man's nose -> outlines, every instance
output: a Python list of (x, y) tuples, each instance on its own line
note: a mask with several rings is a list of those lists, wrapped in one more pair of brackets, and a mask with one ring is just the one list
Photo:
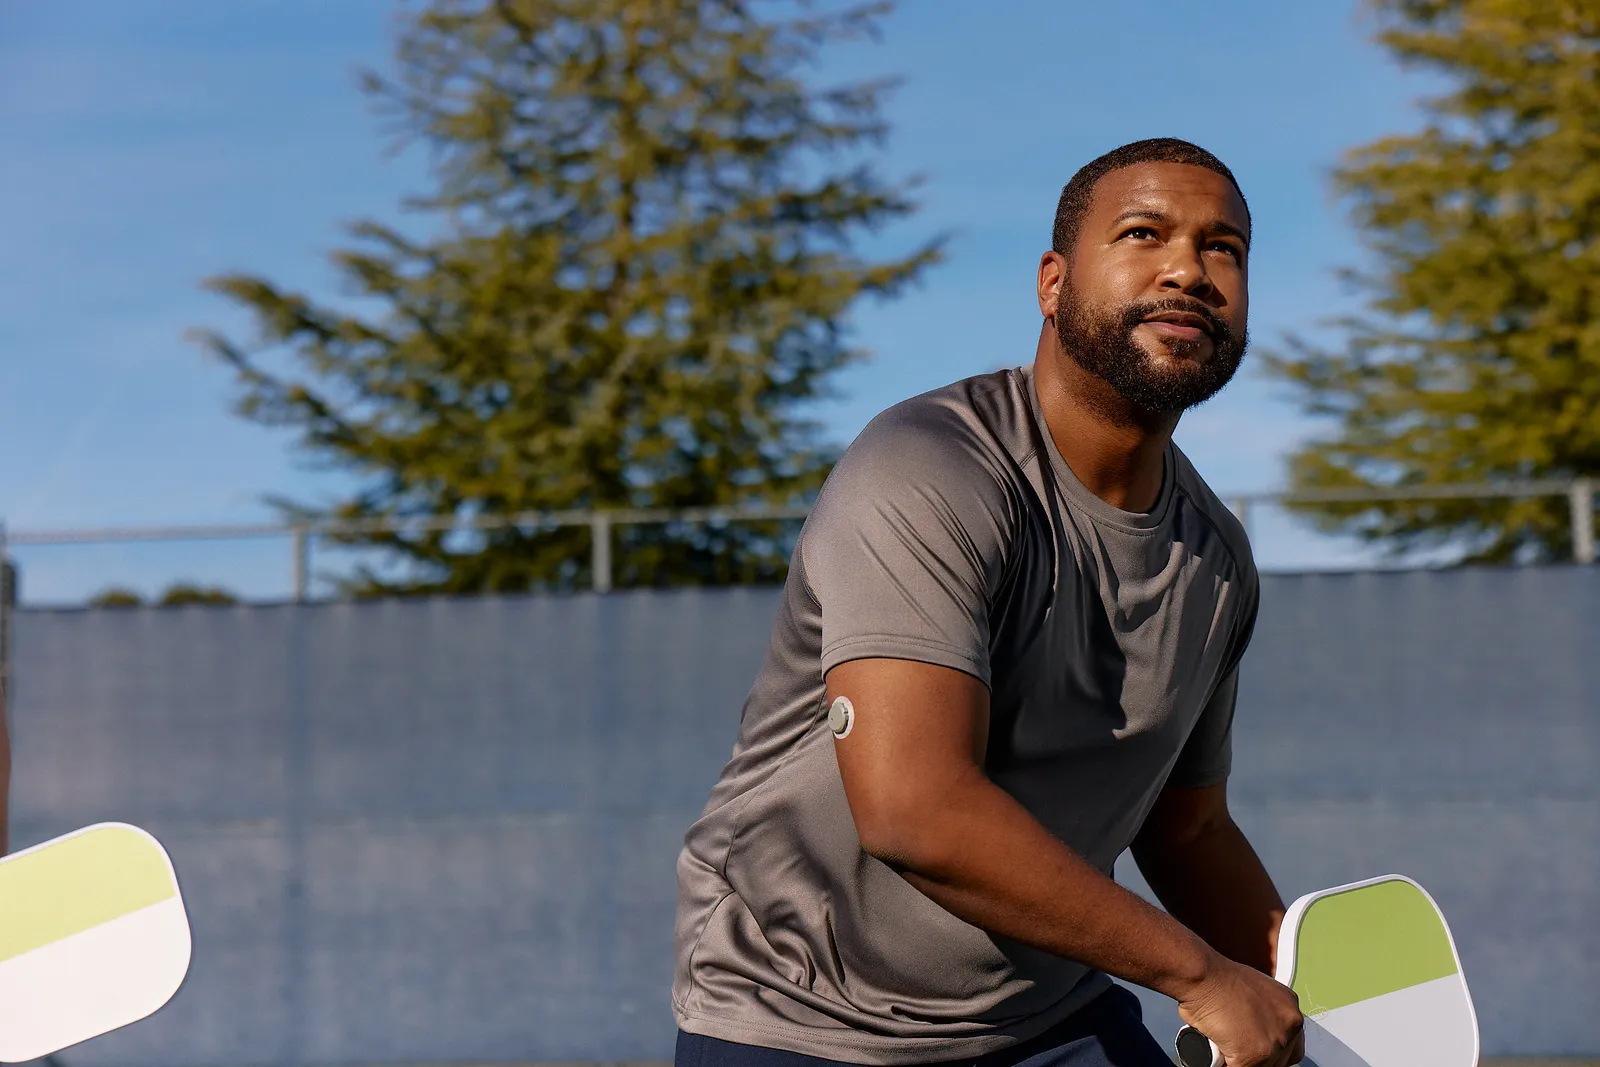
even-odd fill
[(1159, 288), (1183, 293), (1210, 302), (1215, 290), (1202, 256), (1192, 243), (1179, 241), (1168, 245), (1169, 257), (1158, 279)]

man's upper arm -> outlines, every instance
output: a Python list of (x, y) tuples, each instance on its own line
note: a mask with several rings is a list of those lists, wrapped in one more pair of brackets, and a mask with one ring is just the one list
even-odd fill
[(849, 697), (856, 715), (849, 736), (835, 743), (840, 769), (860, 837), (867, 851), (885, 858), (916, 852), (931, 800), (981, 769), (988, 728), (990, 609), (1014, 523), (1013, 505), (981, 440), (947, 410), (892, 409), (866, 429), (834, 469), (801, 536), (800, 560), (806, 582), (821, 609), (821, 658), (829, 703), (838, 695)]
[(981, 778), (989, 718), (989, 691), (971, 674), (945, 667), (903, 659), (858, 659), (841, 664), (827, 673), (827, 700), (843, 696), (854, 706), (848, 735), (835, 741), (835, 752), (847, 798), (863, 849), (882, 859), (905, 863), (925, 856), (938, 828), (929, 824), (929, 816), (940, 799)]

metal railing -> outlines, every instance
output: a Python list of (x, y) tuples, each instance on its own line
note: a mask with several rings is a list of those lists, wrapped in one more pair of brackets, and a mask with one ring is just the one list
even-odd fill
[(0, 559), (13, 546), (69, 545), (223, 540), (288, 539), (291, 547), (291, 578), (295, 601), (305, 601), (309, 595), (313, 542), (318, 538), (343, 538), (378, 533), (417, 534), (439, 532), (479, 532), (510, 528), (544, 529), (588, 527), (591, 533), (592, 588), (602, 593), (612, 589), (612, 531), (616, 526), (751, 521), (803, 520), (809, 512), (808, 506), (666, 509), (619, 509), (544, 511), (482, 516), (451, 516), (273, 523), (180, 525), (157, 527), (114, 527), (8, 532), (0, 525)]
[[(534, 529), (589, 527), (590, 535), (592, 589), (605, 593), (612, 589), (612, 532), (617, 526), (805, 519), (808, 507), (776, 507), (575, 510), (484, 516), (168, 526), (6, 532), (0, 524), (0, 560), (6, 559), (9, 546), (24, 546), (284, 538), (290, 540), (292, 586), (296, 602), (309, 599), (313, 545), (318, 538), (345, 538), (375, 533), (481, 532), (515, 527)], [(1567, 498), (1570, 507), (1572, 561), (1589, 565), (1596, 561), (1595, 503), (1597, 483), (1588, 478), (1497, 483), (1462, 483), (1375, 490), (1366, 489), (1235, 493), (1224, 495), (1237, 516), (1248, 526), (1251, 510), (1260, 505), (1291, 507), (1296, 505), (1431, 500)], [(6, 638), (0, 620), (0, 647)]]
[(1463, 483), (1409, 486), (1383, 490), (1361, 489), (1233, 494), (1227, 497), (1241, 521), (1247, 524), (1250, 506), (1260, 503), (1289, 507), (1296, 505), (1438, 500), (1567, 498), (1568, 502), (1573, 563), (1591, 564), (1596, 561), (1595, 497), (1599, 486), (1593, 478), (1582, 477), (1562, 480), (1552, 479), (1497, 483)]

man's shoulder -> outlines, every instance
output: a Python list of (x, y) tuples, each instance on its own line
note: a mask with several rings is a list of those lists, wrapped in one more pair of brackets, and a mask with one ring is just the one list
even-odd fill
[(1189, 507), (1214, 529), (1233, 559), (1240, 572), (1254, 581), (1256, 573), (1253, 555), (1245, 526), (1239, 517), (1208, 484), (1181, 450), (1173, 444), (1172, 451), (1176, 458), (1175, 468), (1175, 491), (1183, 497)]
[(1029, 403), (1023, 373), (1013, 368), (970, 377), (901, 401), (875, 416), (845, 452), (840, 465), (866, 460), (904, 469), (909, 473), (928, 470), (930, 463), (955, 476), (965, 469), (1013, 467), (1033, 450)]
[(1002, 371), (963, 380), (900, 402), (877, 415), (843, 453), (820, 491), (802, 542), (827, 534), (904, 527), (919, 538), (936, 539), (940, 530), (966, 543), (980, 543), (1000, 551), (1027, 508), (1024, 467), (1031, 447), (1027, 431), (1016, 423), (1028, 413), (1026, 385), (1013, 379), (1017, 371)]

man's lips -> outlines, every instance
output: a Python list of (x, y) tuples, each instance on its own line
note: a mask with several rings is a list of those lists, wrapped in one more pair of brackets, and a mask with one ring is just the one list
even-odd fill
[(1144, 320), (1143, 324), (1151, 326), (1158, 334), (1188, 340), (1211, 337), (1210, 326), (1204, 318), (1196, 314), (1183, 312), (1162, 312), (1151, 316)]

